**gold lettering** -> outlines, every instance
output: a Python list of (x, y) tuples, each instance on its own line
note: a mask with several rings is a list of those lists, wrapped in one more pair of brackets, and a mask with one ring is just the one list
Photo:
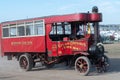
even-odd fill
[(11, 42), (11, 45), (15, 45), (13, 46), (20, 45), (32, 45), (32, 41), (28, 41), (24, 42)]

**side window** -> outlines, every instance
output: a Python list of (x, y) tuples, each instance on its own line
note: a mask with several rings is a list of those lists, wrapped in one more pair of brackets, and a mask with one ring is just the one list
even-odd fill
[(9, 28), (3, 28), (3, 37), (9, 37)]
[(10, 34), (9, 32), (10, 37), (14, 37), (18, 35), (17, 34), (16, 24), (11, 24), (9, 25), (10, 29)]
[(57, 33), (56, 30), (57, 27), (56, 26), (52, 26), (52, 29), (50, 33), (52, 35)]
[(34, 35), (33, 25), (26, 25), (26, 33), (27, 37), (29, 35)]
[(44, 25), (43, 27), (43, 21), (38, 21), (40, 22), (35, 22), (34, 27), (35, 36), (36, 35), (44, 35), (44, 27), (43, 29)]
[(17, 27), (18, 32), (18, 36), (24, 36), (25, 34), (25, 30), (24, 26), (21, 26)]
[(16, 28), (17, 27), (11, 27), (10, 30), (10, 36), (13, 37), (17, 35)]
[(67, 23), (53, 23), (51, 32), (49, 33), (53, 35), (54, 34), (61, 34), (59, 35), (64, 34), (71, 34), (71, 25), (70, 24), (66, 22)]
[(16, 28), (17, 27), (11, 27), (10, 30), (10, 36), (13, 37), (17, 35)]
[(63, 32), (62, 23), (53, 23), (52, 26), (52, 31), (49, 33), (53, 35), (57, 34), (60, 35), (58, 34), (63, 34)]
[(67, 24), (66, 26), (65, 24), (65, 34), (71, 34), (71, 25)]
[(62, 25), (58, 25), (57, 28), (57, 34), (63, 34), (63, 30)]
[(2, 28), (3, 34), (2, 32), (3, 35), (1, 36), (6, 37), (19, 37), (23, 36), (21, 37), (30, 36), (36, 36), (41, 35), (41, 36), (45, 35), (44, 22), (44, 20), (36, 20), (38, 21), (33, 21), (27, 22), (17, 23), (17, 22), (14, 24), (6, 24), (8, 25), (4, 24), (6, 25), (3, 24)]
[(52, 28), (50, 33), (49, 36), (52, 41), (62, 41), (65, 37), (69, 37), (71, 34), (71, 24), (67, 22), (62, 22), (60, 23), (54, 23), (52, 24)]

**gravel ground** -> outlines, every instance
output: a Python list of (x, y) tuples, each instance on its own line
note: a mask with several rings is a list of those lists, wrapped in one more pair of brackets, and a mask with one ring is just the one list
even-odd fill
[(66, 67), (64, 67), (60, 65), (58, 65), (53, 68), (49, 70), (48, 70), (44, 68), (40, 68), (32, 70), (34, 71), (25, 72), (20, 69), (18, 63), (15, 59), (11, 61), (9, 61), (5, 58), (7, 57), (0, 57), (0, 80), (104, 80), (102, 79), (107, 80), (120, 80), (120, 75), (119, 77), (120, 73), (120, 43), (116, 43), (114, 44), (106, 44), (104, 45), (106, 50), (105, 49), (106, 53), (105, 54), (109, 57), (111, 62), (111, 66), (109, 72), (105, 73), (99, 73), (93, 72), (88, 76), (81, 76), (75, 71), (73, 70), (75, 69), (70, 69)]

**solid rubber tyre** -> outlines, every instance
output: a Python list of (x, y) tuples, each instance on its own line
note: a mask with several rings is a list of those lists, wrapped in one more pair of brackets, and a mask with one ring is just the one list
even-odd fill
[(91, 64), (89, 59), (87, 57), (81, 56), (83, 57), (78, 57), (75, 62), (75, 70), (81, 74), (79, 75), (86, 76), (89, 74), (91, 68)]
[(26, 53), (27, 54), (22, 54), (19, 59), (19, 62), (20, 68), (24, 70), (25, 71), (30, 71), (33, 67), (33, 60), (30, 54)]

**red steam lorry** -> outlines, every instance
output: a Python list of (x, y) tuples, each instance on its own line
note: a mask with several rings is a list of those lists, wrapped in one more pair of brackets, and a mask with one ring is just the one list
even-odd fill
[[(74, 66), (76, 71), (77, 71), (82, 75), (88, 75), (88, 73), (92, 70), (93, 66), (95, 67), (98, 72), (106, 72), (109, 66), (109, 59), (104, 54), (104, 48), (102, 44), (100, 44), (99, 28), (99, 24), (102, 20), (102, 14), (98, 13), (98, 9), (97, 7), (93, 7), (92, 9), (92, 13), (82, 13), (63, 15), (53, 16), (41, 17), (29, 19), (20, 20), (12, 21), (2, 22), (0, 26), (0, 34), (1, 38), (0, 41), (1, 55), (3, 56), (7, 56), (8, 60), (12, 60), (13, 57), (16, 57), (19, 62), (20, 67), (24, 70), (27, 71), (33, 70), (31, 69), (35, 67), (35, 66), (37, 62), (39, 62), (44, 66), (48, 68), (50, 68), (59, 63), (66, 62), (66, 65), (70, 66)], [(80, 29), (84, 32), (80, 32), (83, 34), (78, 33)]]

